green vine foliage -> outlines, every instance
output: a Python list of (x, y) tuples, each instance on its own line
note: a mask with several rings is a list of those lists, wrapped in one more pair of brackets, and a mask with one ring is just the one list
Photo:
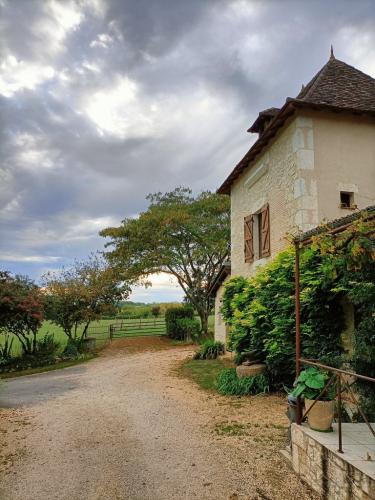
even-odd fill
[[(337, 236), (327, 233), (313, 239), (312, 248), (324, 256), (327, 267), (338, 277), (336, 291), (347, 296), (355, 308), (355, 325), (353, 353), (351, 364), (355, 372), (375, 378), (375, 229), (375, 220), (368, 217), (369, 213), (363, 212), (361, 218)], [(361, 397), (361, 405), (368, 418), (375, 420), (375, 384), (364, 382), (359, 382), (356, 387)]]
[[(319, 359), (336, 367), (344, 352), (341, 336), (345, 328), (343, 308), (343, 297), (347, 298), (355, 307), (355, 324), (353, 356), (350, 361), (355, 371), (375, 377), (375, 266), (374, 221), (366, 221), (365, 213), (362, 218), (344, 231), (336, 235), (325, 232), (313, 238), (312, 244), (301, 251), (300, 265), (301, 279), (301, 325), (302, 353), (303, 357)], [(230, 327), (229, 346), (237, 352), (257, 349), (267, 366), (273, 388), (293, 382), (295, 371), (295, 323), (294, 278), (295, 255), (294, 248), (289, 248), (278, 255), (273, 261), (261, 267), (252, 278), (234, 277), (226, 283), (222, 307), (223, 317)], [(375, 386), (361, 384), (359, 389), (370, 416), (375, 416)]]
[[(238, 352), (256, 349), (267, 365), (273, 386), (278, 386), (291, 383), (294, 377), (295, 337), (294, 270), (295, 257), (294, 249), (290, 248), (282, 252), (270, 263), (263, 267), (251, 278), (235, 277), (228, 281), (225, 288), (222, 311), (225, 320), (231, 327), (229, 342), (231, 348)], [(323, 356), (337, 356), (343, 351), (338, 339), (343, 328), (342, 312), (339, 294), (331, 290), (334, 280), (328, 277), (323, 262), (316, 251), (308, 250), (301, 255), (301, 284), (303, 289), (301, 300), (303, 355), (310, 358), (319, 358)]]

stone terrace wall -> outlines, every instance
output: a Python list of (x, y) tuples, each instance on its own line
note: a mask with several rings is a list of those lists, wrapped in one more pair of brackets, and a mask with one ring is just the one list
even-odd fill
[(306, 428), (292, 424), (292, 458), (293, 468), (308, 485), (322, 496), (323, 500), (371, 500), (375, 499), (375, 480), (342, 458), (336, 453), (330, 450), (309, 435)]

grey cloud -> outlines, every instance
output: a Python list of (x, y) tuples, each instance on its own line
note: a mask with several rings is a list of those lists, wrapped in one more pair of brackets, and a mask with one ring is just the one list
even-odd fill
[[(0, 97), (0, 254), (3, 258), (2, 266), (38, 275), (42, 269), (59, 265), (103, 246), (97, 225), (118, 221), (145, 208), (145, 196), (150, 192), (172, 189), (178, 185), (190, 185), (196, 190), (216, 188), (254, 140), (245, 131), (261, 109), (282, 104), (286, 96), (294, 95), (328, 59), (330, 43), (334, 43), (337, 56), (368, 71), (374, 54), (375, 8), (373, 1), (299, 2), (295, 1), (157, 0), (104, 1), (103, 16), (94, 10), (89, 0), (57, 3), (81, 15), (81, 22), (57, 37), (59, 18), (43, 0), (8, 1), (4, 2), (0, 25), (0, 55), (17, 68), (6, 77), (23, 79), (21, 68), (36, 81), (33, 89), (24, 83), (9, 97)], [(112, 37), (105, 43), (91, 43), (103, 34)], [(94, 101), (99, 107), (92, 116), (86, 110)], [(46, 66), (54, 69), (44, 78), (37, 78)], [(11, 255), (19, 262), (11, 262), (3, 257)], [(367, 45), (361, 42), (366, 35)], [(0, 91), (2, 70), (0, 65)]]

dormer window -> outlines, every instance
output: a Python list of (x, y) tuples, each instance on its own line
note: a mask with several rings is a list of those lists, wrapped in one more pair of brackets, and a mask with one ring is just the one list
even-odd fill
[(345, 209), (353, 209), (357, 208), (354, 202), (354, 193), (352, 192), (341, 191), (340, 194), (340, 208)]
[(248, 132), (257, 133), (261, 136), (270, 123), (274, 118), (280, 110), (279, 108), (269, 108), (259, 113), (258, 117), (252, 125), (248, 130)]

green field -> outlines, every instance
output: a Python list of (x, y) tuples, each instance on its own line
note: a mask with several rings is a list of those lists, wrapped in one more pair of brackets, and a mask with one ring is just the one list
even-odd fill
[[(105, 319), (91, 323), (89, 329), (89, 336), (94, 336), (97, 340), (98, 345), (105, 343), (109, 338), (109, 326), (112, 324), (119, 325), (123, 324), (128, 331), (128, 334), (132, 336), (155, 335), (160, 333), (160, 325), (153, 328), (155, 320), (153, 318), (137, 319), (132, 319), (122, 320), (114, 318), (115, 319)], [(55, 339), (61, 344), (61, 351), (67, 343), (67, 338), (62, 329), (56, 325), (48, 321), (44, 321), (43, 324), (38, 333), (38, 337), (41, 338), (47, 333), (53, 334)], [(14, 338), (12, 350), (14, 355), (17, 355), (21, 353), (21, 345), (15, 336)], [(214, 316), (212, 315), (209, 319), (209, 326), (210, 330), (213, 330), (214, 322)], [(4, 337), (0, 335), (0, 344), (4, 343)], [(78, 329), (78, 333), (82, 333), (83, 327)], [(156, 319), (156, 322), (160, 322), (163, 318)]]

